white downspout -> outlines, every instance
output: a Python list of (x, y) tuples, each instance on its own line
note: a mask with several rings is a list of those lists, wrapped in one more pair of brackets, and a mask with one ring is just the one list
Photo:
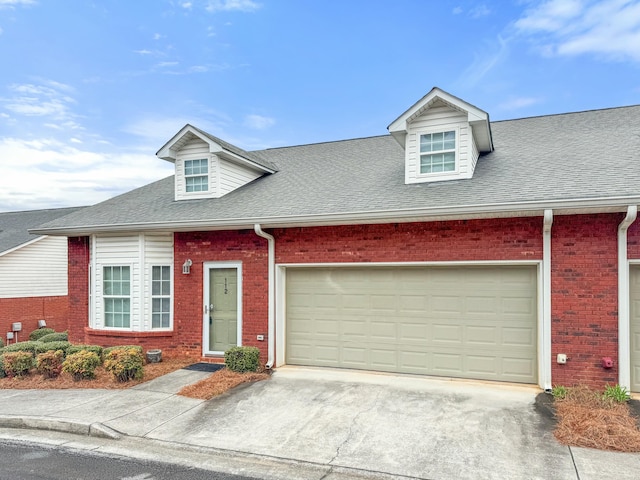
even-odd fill
[(257, 235), (268, 240), (268, 245), (268, 359), (265, 366), (268, 369), (272, 368), (274, 363), (275, 341), (275, 238), (271, 235), (264, 232), (261, 228), (260, 224), (254, 224), (254, 230)]
[(551, 316), (551, 231), (553, 220), (553, 212), (550, 208), (544, 211), (543, 230), (543, 254), (542, 267), (543, 287), (542, 298), (543, 304), (541, 334), (542, 335), (541, 348), (541, 359), (539, 363), (541, 371), (542, 388), (546, 391), (550, 391), (552, 387), (551, 364)]
[(629, 297), (629, 270), (627, 248), (627, 231), (629, 227), (637, 218), (637, 206), (631, 205), (628, 207), (626, 216), (620, 224), (618, 228), (618, 357), (619, 385), (629, 390), (631, 381), (630, 368), (630, 320)]

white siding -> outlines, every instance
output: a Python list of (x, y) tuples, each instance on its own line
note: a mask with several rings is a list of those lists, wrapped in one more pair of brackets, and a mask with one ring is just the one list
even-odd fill
[(141, 234), (124, 236), (97, 236), (93, 238), (95, 256), (92, 260), (94, 281), (93, 288), (93, 318), (91, 323), (94, 328), (103, 328), (103, 300), (102, 296), (103, 288), (103, 266), (129, 266), (131, 273), (131, 330), (142, 331), (150, 328), (150, 285), (151, 265), (173, 265), (173, 234)]
[[(468, 178), (472, 177), (478, 155), (474, 142), (471, 127), (467, 120), (467, 115), (452, 108), (444, 106), (431, 107), (422, 115), (411, 121), (406, 139), (406, 170), (405, 183), (418, 183)], [(420, 163), (419, 143), (420, 135), (432, 132), (439, 132), (456, 130), (456, 140), (457, 156), (456, 171), (439, 174), (424, 175), (419, 173)]]
[[(218, 196), (216, 188), (217, 184), (217, 157), (209, 153), (209, 145), (205, 142), (199, 139), (193, 139), (185, 144), (180, 150), (177, 156), (175, 166), (176, 170), (175, 175), (175, 199), (180, 200), (198, 198), (214, 198)], [(205, 159), (209, 160), (209, 190), (204, 192), (193, 192), (187, 193), (185, 189), (184, 160), (193, 160), (195, 159)]]
[(221, 159), (220, 164), (219, 189), (220, 197), (260, 177), (262, 175), (256, 171), (245, 168), (233, 163)]
[(42, 237), (41, 239), (14, 250), (0, 257), (0, 298), (17, 298), (47, 296), (64, 296), (68, 294), (68, 262), (67, 237)]

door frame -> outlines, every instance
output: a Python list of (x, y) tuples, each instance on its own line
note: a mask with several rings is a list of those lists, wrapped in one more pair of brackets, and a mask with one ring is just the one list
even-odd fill
[(225, 353), (221, 351), (212, 351), (208, 350), (210, 326), (209, 321), (209, 313), (208, 306), (212, 303), (209, 297), (210, 291), (210, 271), (214, 269), (231, 268), (236, 269), (237, 277), (237, 347), (242, 345), (242, 297), (242, 262), (236, 261), (221, 262), (215, 261), (211, 261), (203, 263), (202, 317), (201, 322), (203, 328), (202, 335), (202, 352), (203, 356), (220, 356)]

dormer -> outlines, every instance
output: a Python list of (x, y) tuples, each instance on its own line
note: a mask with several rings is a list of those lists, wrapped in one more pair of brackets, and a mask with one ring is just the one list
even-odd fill
[(493, 150), (492, 139), (488, 114), (474, 106), (434, 86), (430, 92), (389, 125), (388, 130), (405, 150), (405, 184), (411, 184), (472, 178), (477, 161), (481, 153), (487, 153)]
[(175, 200), (181, 200), (203, 198), (218, 198), (264, 175), (277, 172), (275, 167), (269, 163), (252, 154), (230, 144), (197, 128), (187, 124), (155, 154), (160, 158), (175, 163)]

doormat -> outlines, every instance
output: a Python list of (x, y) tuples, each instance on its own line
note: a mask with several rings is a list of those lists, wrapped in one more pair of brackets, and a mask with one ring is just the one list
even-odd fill
[(186, 370), (205, 372), (215, 372), (225, 367), (225, 364), (219, 364), (200, 362), (202, 363), (196, 363), (182, 368)]

